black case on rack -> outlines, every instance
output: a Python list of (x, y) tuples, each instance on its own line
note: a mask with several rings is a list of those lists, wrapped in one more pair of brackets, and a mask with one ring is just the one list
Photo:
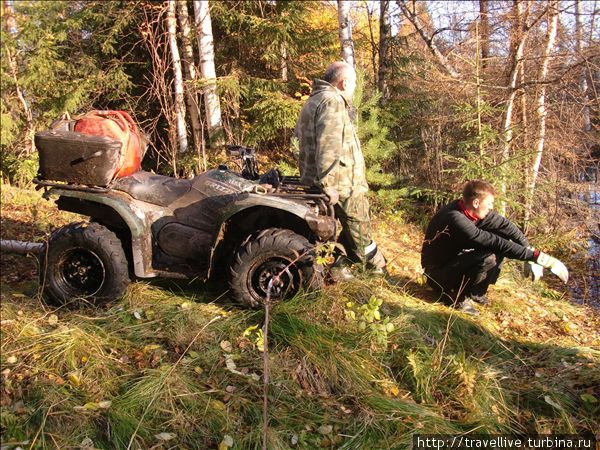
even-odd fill
[(122, 142), (106, 137), (91, 135), (65, 130), (49, 130), (35, 134), (35, 144), (39, 154), (39, 176), (41, 180), (57, 181), (94, 186), (107, 186), (113, 179), (119, 165), (122, 148)]

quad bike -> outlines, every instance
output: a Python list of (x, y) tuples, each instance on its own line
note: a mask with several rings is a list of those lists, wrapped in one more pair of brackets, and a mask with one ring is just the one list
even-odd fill
[(297, 177), (283, 177), (274, 169), (259, 178), (255, 154), (252, 149), (236, 146), (229, 148), (231, 155), (241, 160), (241, 175), (222, 165), (190, 179), (177, 179), (139, 170), (121, 178), (95, 179), (113, 145), (107, 137), (87, 136), (67, 130), (44, 132), (55, 141), (50, 147), (60, 144), (60, 152), (45, 152), (44, 134), (35, 137), (40, 155), (40, 173), (34, 181), (46, 199), (57, 197), (56, 204), (59, 209), (87, 216), (89, 220), (60, 227), (52, 233), (41, 257), (41, 281), (46, 298), (55, 303), (81, 302), (99, 304), (117, 299), (124, 293), (131, 279), (156, 277), (209, 279), (219, 273), (225, 274), (233, 299), (246, 306), (257, 307), (263, 303), (270, 288), (273, 300), (287, 298), (302, 289), (318, 288), (323, 281), (323, 267), (316, 262), (315, 246), (335, 237), (336, 223), (328, 197), (319, 190), (302, 185)]

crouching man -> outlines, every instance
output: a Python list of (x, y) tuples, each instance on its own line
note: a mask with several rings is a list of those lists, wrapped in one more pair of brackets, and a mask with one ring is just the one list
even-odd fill
[(526, 272), (536, 281), (542, 274), (543, 267), (548, 268), (564, 282), (568, 281), (568, 271), (564, 264), (557, 259), (537, 250), (530, 248), (526, 238), (519, 228), (507, 219), (493, 211), (493, 207), (496, 193), (492, 185), (484, 181), (476, 180), (467, 182), (464, 187), (462, 199), (453, 201), (439, 210), (432, 218), (427, 228), (421, 254), (421, 263), (430, 286), (463, 311), (472, 314), (477, 314), (474, 303), (487, 304), (488, 300), (486, 295), (489, 285), (495, 283), (500, 273), (503, 259), (508, 258), (525, 261)]

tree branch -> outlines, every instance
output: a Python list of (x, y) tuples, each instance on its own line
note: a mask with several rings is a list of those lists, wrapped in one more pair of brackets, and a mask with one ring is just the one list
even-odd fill
[(405, 0), (396, 0), (404, 16), (409, 20), (426, 44), (430, 51), (436, 59), (441, 67), (453, 78), (459, 78), (459, 74), (448, 62), (446, 57), (441, 52), (433, 41), (433, 39), (436, 33), (430, 36), (421, 22), (416, 12), (410, 10)]

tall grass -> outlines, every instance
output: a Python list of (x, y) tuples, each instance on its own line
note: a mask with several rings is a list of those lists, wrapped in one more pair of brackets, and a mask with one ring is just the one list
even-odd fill
[[(415, 433), (580, 433), (600, 430), (600, 353), (589, 313), (577, 306), (544, 295), (544, 289), (524, 284), (507, 273), (492, 293), (493, 306), (474, 319), (421, 295), (414, 283), (365, 278), (310, 294), (302, 293), (290, 301), (274, 305), (270, 326), (269, 449), (301, 448), (380, 449), (408, 448)], [(136, 282), (119, 302), (103, 308), (82, 310), (51, 309), (42, 305), (33, 292), (6, 282), (2, 287), (0, 352), (2, 401), (0, 420), (2, 442), (40, 449), (93, 447), (105, 449), (213, 448), (233, 442), (233, 449), (262, 448), (262, 355), (254, 338), (243, 331), (264, 321), (262, 311), (242, 310), (221, 296), (220, 286), (167, 283), (156, 284)], [(382, 345), (370, 330), (347, 318), (347, 304), (365, 305), (373, 296), (383, 301), (379, 312), (394, 325)]]

